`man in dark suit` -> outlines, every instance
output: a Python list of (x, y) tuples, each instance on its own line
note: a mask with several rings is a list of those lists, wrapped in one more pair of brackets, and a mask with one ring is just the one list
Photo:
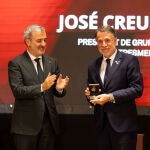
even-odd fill
[(142, 76), (140, 70), (138, 59), (134, 56), (127, 54), (121, 52), (116, 49), (117, 41), (117, 37), (115, 32), (113, 28), (109, 26), (103, 26), (97, 30), (96, 34), (96, 38), (98, 46), (98, 50), (103, 55), (98, 58), (90, 63), (88, 69), (88, 84), (99, 84), (100, 88), (100, 94), (94, 97), (96, 99), (90, 99), (90, 92), (88, 87), (85, 91), (85, 94), (94, 108), (94, 114), (96, 123), (96, 127), (98, 140), (98, 150), (136, 150), (136, 142), (137, 120), (137, 113), (136, 109), (135, 98), (141, 97), (143, 90), (143, 81)]
[(11, 131), (13, 133), (14, 141), (17, 150), (53, 150), (56, 136), (59, 132), (59, 122), (55, 104), (54, 101), (54, 96), (61, 97), (65, 95), (66, 91), (65, 89), (68, 84), (69, 80), (67, 76), (64, 79), (60, 73), (58, 65), (55, 59), (45, 55), (46, 45), (46, 41), (47, 37), (46, 35), (45, 28), (38, 25), (31, 25), (26, 28), (24, 35), (24, 39), (27, 49), (24, 53), (10, 61), (8, 65), (8, 71), (9, 81), (15, 100), (14, 111), (12, 116), (12, 120)]

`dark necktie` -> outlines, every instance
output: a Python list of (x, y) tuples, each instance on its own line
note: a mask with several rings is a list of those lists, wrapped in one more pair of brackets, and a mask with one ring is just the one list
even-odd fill
[[(40, 58), (35, 58), (37, 59), (34, 59), (37, 63), (38, 79), (40, 82), (41, 83), (43, 83), (44, 79), (44, 73), (41, 67), (40, 62), (39, 63)], [(45, 105), (44, 116), (48, 116), (49, 112), (48, 114), (48, 110), (44, 96), (43, 96), (44, 104)], [(42, 94), (43, 95), (43, 91)]]
[(38, 75), (38, 79), (40, 82), (41, 84), (43, 82), (44, 76), (44, 71), (43, 73), (39, 60), (41, 59), (39, 58), (35, 58), (37, 59), (33, 59), (37, 62), (37, 69)]
[(110, 68), (110, 60), (112, 59), (106, 59), (107, 64), (105, 72), (104, 81), (104, 86), (107, 80)]

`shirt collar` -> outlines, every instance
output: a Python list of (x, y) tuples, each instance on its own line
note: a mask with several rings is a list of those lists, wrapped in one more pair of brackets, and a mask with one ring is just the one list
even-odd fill
[[(110, 60), (113, 61), (116, 55), (117, 51), (116, 49), (115, 51), (111, 57), (109, 59), (112, 59)], [(109, 58), (107, 58), (103, 56), (103, 60), (104, 60), (108, 59)]]
[[(29, 55), (32, 61), (34, 61), (34, 59), (38, 58), (34, 56), (27, 50), (27, 52)], [(41, 59), (42, 59), (42, 56), (37, 57)]]

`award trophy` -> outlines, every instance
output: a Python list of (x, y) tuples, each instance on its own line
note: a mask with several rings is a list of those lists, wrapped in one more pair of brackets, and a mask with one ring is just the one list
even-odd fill
[(90, 98), (90, 100), (95, 99), (95, 95), (96, 96), (100, 93), (99, 90), (100, 86), (99, 88), (99, 84), (89, 84)]

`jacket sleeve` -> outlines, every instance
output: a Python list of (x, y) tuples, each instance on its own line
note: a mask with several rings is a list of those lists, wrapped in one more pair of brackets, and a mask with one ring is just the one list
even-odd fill
[[(127, 87), (119, 90), (117, 90), (113, 92), (112, 93), (114, 97), (116, 102), (122, 102), (135, 99), (135, 98), (139, 98), (142, 95), (143, 91), (143, 79), (141, 74), (140, 69), (139, 63), (137, 57), (133, 56), (135, 57), (131, 57), (133, 58), (129, 60), (126, 68), (124, 68), (126, 73), (126, 77)], [(122, 84), (124, 83), (119, 83)]]
[(21, 98), (25, 99), (23, 98), (33, 98), (33, 97), (41, 94), (41, 86), (40, 84), (26, 85), (24, 84), (24, 80), (23, 75), (21, 71), (20, 65), (16, 62), (14, 61), (10, 61), (8, 64), (8, 73), (9, 83), (13, 93), (14, 97), (17, 98), (21, 99)]

